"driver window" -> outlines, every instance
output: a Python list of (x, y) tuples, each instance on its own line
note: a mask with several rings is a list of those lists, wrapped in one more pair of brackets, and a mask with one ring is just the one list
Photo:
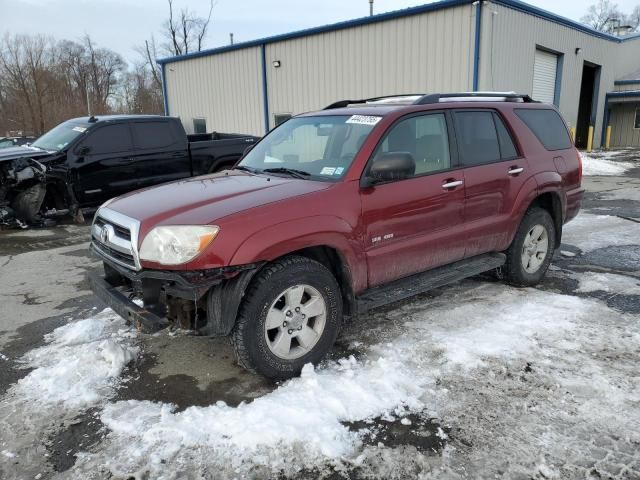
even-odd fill
[(311, 124), (306, 124), (294, 129), (286, 139), (276, 145), (272, 145), (270, 151), (265, 159), (265, 163), (288, 163), (288, 164), (313, 162), (324, 158), (328, 137), (327, 135), (322, 136), (318, 134), (318, 127)]
[(94, 131), (78, 146), (77, 151), (85, 147), (89, 147), (89, 154), (93, 155), (98, 154), (103, 154), (125, 152), (133, 150), (132, 141), (130, 130), (128, 124), (115, 124), (98, 128)]
[(411, 117), (396, 124), (387, 135), (377, 150), (374, 159), (383, 153), (396, 152), (406, 152), (412, 155), (416, 165), (414, 176), (445, 170), (451, 167), (449, 143), (445, 114), (440, 113)]

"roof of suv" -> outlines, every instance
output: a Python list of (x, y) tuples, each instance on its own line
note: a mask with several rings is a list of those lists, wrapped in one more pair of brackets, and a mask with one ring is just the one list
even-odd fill
[(494, 102), (525, 104), (539, 103), (532, 99), (528, 95), (518, 94), (514, 92), (461, 92), (456, 93), (412, 94), (406, 94), (387, 96), (358, 100), (343, 100), (332, 103), (320, 111), (306, 113), (300, 116), (335, 115), (369, 115), (384, 116), (401, 109), (406, 109), (411, 107), (457, 103), (496, 103)]

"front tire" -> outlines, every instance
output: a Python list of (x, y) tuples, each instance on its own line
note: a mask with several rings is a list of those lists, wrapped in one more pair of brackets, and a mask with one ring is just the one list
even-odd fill
[(532, 286), (538, 284), (543, 278), (550, 264), (555, 248), (556, 233), (553, 219), (547, 211), (538, 207), (533, 207), (528, 210), (521, 223), (510, 247), (506, 252), (507, 258), (504, 268), (505, 279), (509, 284), (520, 287)]
[(333, 346), (342, 320), (342, 302), (340, 290), (336, 280), (328, 269), (320, 263), (305, 257), (291, 256), (278, 261), (264, 268), (254, 279), (242, 303), (231, 338), (239, 364), (249, 370), (275, 380), (285, 379), (298, 375), (305, 364), (319, 362)]

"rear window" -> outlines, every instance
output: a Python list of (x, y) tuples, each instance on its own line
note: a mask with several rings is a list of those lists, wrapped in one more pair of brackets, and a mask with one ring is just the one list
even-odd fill
[(572, 144), (565, 125), (560, 116), (555, 110), (547, 109), (515, 109), (515, 112), (521, 120), (525, 123), (547, 150), (559, 150), (571, 148)]
[(145, 121), (147, 122), (136, 122), (132, 123), (134, 134), (136, 148), (141, 149), (161, 149), (172, 145), (176, 142), (169, 122)]

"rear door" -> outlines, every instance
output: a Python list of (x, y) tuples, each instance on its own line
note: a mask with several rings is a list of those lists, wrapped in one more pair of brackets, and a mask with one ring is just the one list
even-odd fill
[(448, 115), (442, 112), (436, 112), (405, 117), (394, 124), (389, 130), (374, 152), (370, 164), (383, 153), (406, 152), (412, 155), (416, 163), (415, 174), (409, 178), (361, 189), (362, 215), (365, 231), (365, 249), (368, 265), (369, 287), (375, 286), (463, 258), (465, 247), (463, 232), (464, 184), (463, 170), (457, 167), (455, 151), (450, 145), (453, 137)]
[(527, 162), (518, 151), (512, 135), (498, 111), (482, 109), (471, 110), (457, 110), (453, 114), (460, 160), (464, 167), (465, 189), (465, 205), (464, 210), (466, 246), (465, 256), (470, 257), (484, 253), (502, 250), (512, 226), (511, 212), (518, 193), (531, 174)]
[(74, 192), (81, 205), (86, 206), (99, 204), (111, 198), (133, 190), (137, 187), (137, 178), (133, 155), (133, 147), (131, 133), (127, 123), (97, 125), (89, 133), (69, 154), (69, 163), (72, 170)]
[(189, 156), (186, 136), (175, 127), (172, 121), (159, 119), (151, 120), (136, 120), (131, 123), (133, 134), (135, 150), (135, 163), (140, 187), (149, 186), (191, 176), (191, 165)]

